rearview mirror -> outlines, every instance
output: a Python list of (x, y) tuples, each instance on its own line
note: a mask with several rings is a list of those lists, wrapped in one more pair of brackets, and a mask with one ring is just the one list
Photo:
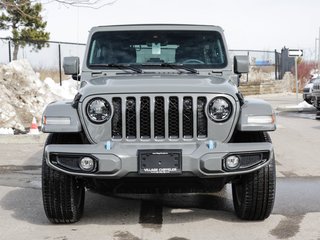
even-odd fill
[(244, 55), (242, 56), (234, 56), (234, 72), (237, 74), (248, 73), (249, 71), (249, 60), (248, 56)]
[(80, 69), (79, 65), (80, 67), (79, 61), (80, 63), (79, 57), (64, 57), (63, 62), (63, 67), (65, 75), (75, 75), (77, 76), (79, 74), (80, 70), (78, 69)]

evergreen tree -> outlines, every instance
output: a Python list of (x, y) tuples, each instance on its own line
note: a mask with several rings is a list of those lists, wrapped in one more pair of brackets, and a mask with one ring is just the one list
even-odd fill
[(14, 43), (13, 60), (16, 60), (18, 55), (19, 47), (24, 47), (27, 45), (33, 46), (33, 50), (39, 50), (43, 47), (47, 46), (46, 41), (49, 41), (50, 33), (46, 32), (45, 29), (47, 22), (43, 20), (42, 16), (40, 14), (42, 10), (42, 3), (32, 3), (32, 0), (0, 0), (0, 30), (11, 30), (13, 42)]

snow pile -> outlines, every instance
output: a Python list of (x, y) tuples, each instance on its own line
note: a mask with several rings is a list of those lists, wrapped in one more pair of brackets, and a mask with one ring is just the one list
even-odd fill
[(13, 135), (14, 133), (13, 129), (11, 128), (0, 128), (0, 134)]
[(44, 82), (49, 88), (52, 93), (62, 98), (67, 99), (73, 99), (77, 92), (78, 84), (79, 83), (71, 79), (62, 81), (62, 86), (56, 83), (50, 78), (46, 78), (44, 81)]
[(315, 109), (315, 107), (314, 106), (307, 103), (308, 102), (303, 101), (296, 105), (292, 105), (282, 106), (277, 107), (277, 110), (280, 111), (290, 111), (295, 112), (310, 111), (314, 111)]
[(17, 60), (19, 61), (14, 61), (6, 65), (0, 65), (0, 128), (12, 128), (24, 132), (26, 127), (30, 127), (33, 117), (35, 117), (39, 123), (45, 106), (50, 102), (65, 98), (73, 98), (77, 90), (76, 83), (71, 85), (70, 80), (64, 82), (62, 88), (51, 79), (48, 79), (44, 82), (40, 80), (37, 74), (36, 74), (27, 60)]
[(313, 110), (314, 106), (310, 104), (305, 101), (304, 101), (300, 103), (299, 102), (298, 107), (303, 108), (312, 108)]

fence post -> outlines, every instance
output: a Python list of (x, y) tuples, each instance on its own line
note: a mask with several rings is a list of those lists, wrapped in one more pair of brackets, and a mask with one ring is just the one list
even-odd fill
[(9, 38), (8, 45), (9, 57), (9, 61), (10, 63), (12, 59), (11, 58), (11, 39)]
[[(250, 54), (248, 50), (247, 53), (247, 54), (249, 62), (249, 67), (250, 65)], [(249, 81), (249, 71), (247, 74), (247, 84)], [(250, 69), (249, 70), (250, 72)]]
[(275, 58), (275, 80), (278, 80), (278, 73), (277, 75), (278, 69), (278, 58), (276, 49), (274, 50)]
[(62, 79), (61, 64), (61, 47), (60, 43), (58, 43), (58, 47), (59, 57), (59, 74), (60, 86), (62, 86)]

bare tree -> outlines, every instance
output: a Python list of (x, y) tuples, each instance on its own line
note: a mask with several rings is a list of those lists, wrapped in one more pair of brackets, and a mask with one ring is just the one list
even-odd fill
[(112, 5), (119, 0), (42, 0), (43, 4), (49, 3), (56, 2), (60, 3), (66, 6), (80, 7), (87, 8), (98, 9), (108, 5)]
[[(30, 0), (31, 3), (37, 3), (48, 4), (53, 2), (57, 2), (62, 4), (66, 6), (80, 7), (87, 8), (97, 9), (101, 8), (105, 6), (112, 5), (118, 1), (119, 0)], [(10, 1), (4, 0), (0, 0), (0, 12), (1, 14), (1, 9), (5, 9), (9, 7), (15, 7), (18, 12), (22, 15), (26, 15), (26, 14), (21, 7), (19, 7), (15, 4), (14, 4)], [(31, 16), (26, 16), (29, 17)]]

